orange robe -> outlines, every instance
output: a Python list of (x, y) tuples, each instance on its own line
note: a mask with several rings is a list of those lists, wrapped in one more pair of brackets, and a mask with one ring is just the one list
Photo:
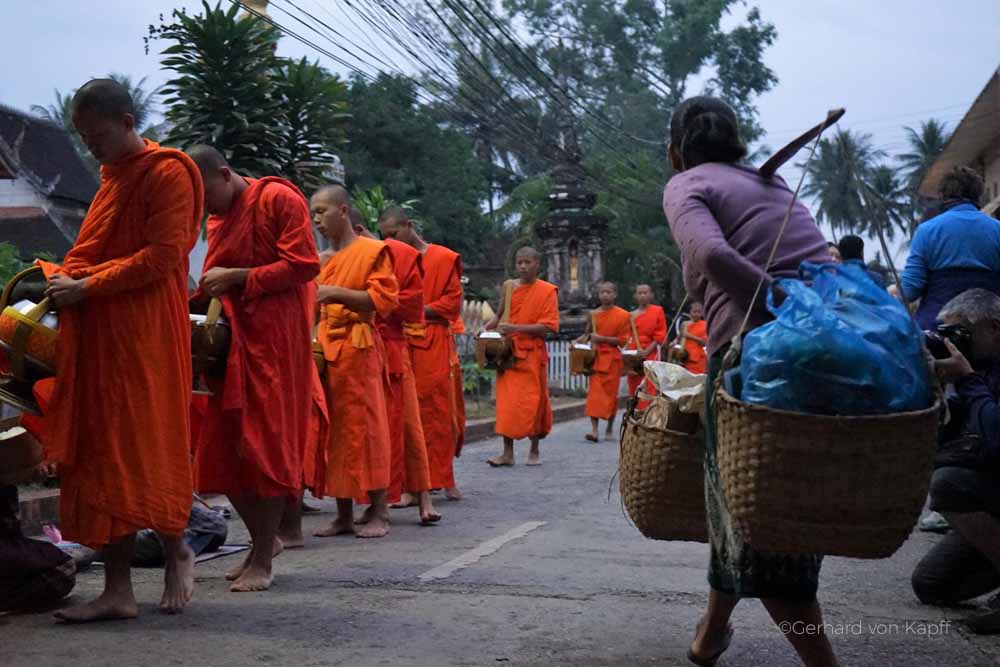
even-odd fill
[[(684, 344), (687, 355), (687, 359), (684, 364), (685, 368), (693, 373), (705, 374), (707, 370), (707, 355), (704, 346), (690, 339), (685, 339)], [(701, 320), (688, 322), (686, 331), (691, 335), (703, 340), (707, 340), (707, 325), (706, 320)]]
[[(639, 338), (639, 346), (637, 347), (634, 340), (630, 337), (627, 349), (643, 349), (655, 342), (659, 345), (665, 344), (667, 333), (667, 325), (665, 312), (661, 306), (650, 304), (643, 313), (637, 314), (635, 321), (635, 325)], [(628, 380), (629, 396), (634, 396), (637, 389), (644, 379), (644, 375), (634, 374), (628, 374)], [(654, 361), (658, 359), (658, 350), (654, 349), (646, 358), (647, 361)], [(652, 389), (647, 380), (647, 393), (651, 393)]]
[(466, 333), (464, 322), (461, 317), (451, 322), (451, 329), (453, 346), (452, 371), (454, 388), (453, 397), (454, 401), (453, 422), (453, 431), (456, 441), (454, 457), (460, 457), (464, 442), (466, 419), (466, 410), (464, 398), (464, 380), (461, 361), (457, 352), (457, 342), (456, 337)]
[(45, 442), (48, 459), (61, 465), (60, 523), (66, 538), (98, 548), (146, 527), (171, 535), (181, 535), (187, 524), (193, 494), (189, 431), (189, 410), (192, 386), (188, 292), (188, 255), (198, 237), (203, 205), (203, 185), (196, 165), (182, 152), (147, 142), (145, 150), (101, 169), (102, 183), (62, 267), (40, 261), (47, 277), (60, 272), (77, 279), (88, 278), (85, 300), (60, 310), (58, 372), (45, 412)]
[[(529, 437), (545, 437), (550, 432), (553, 420), (547, 381), (548, 356), (544, 338), (515, 333), (512, 337), (515, 361), (514, 366), (498, 375), (496, 386), (497, 414), (495, 429), (497, 434), (514, 439)], [(510, 324), (542, 324), (557, 332), (559, 327), (558, 290), (556, 286), (541, 280), (535, 280), (532, 284), (515, 287), (512, 294), (509, 320)]]
[(432, 488), (455, 488), (453, 461), (457, 445), (455, 414), (456, 407), (455, 386), (455, 373), (459, 371), (454, 339), (451, 333), (451, 322), (460, 317), (462, 302), (462, 268), (460, 255), (440, 245), (430, 244), (423, 255), (425, 307), (433, 310), (437, 317), (429, 318), (423, 326), (407, 324), (407, 332), (419, 399), (423, 428), (430, 465)]
[[(621, 353), (618, 346), (601, 343), (596, 346), (596, 355), (592, 374), (589, 379), (589, 385), (585, 409), (586, 416), (594, 418), (610, 420), (618, 409), (618, 393), (622, 370), (622, 362)], [(596, 334), (618, 339), (618, 345), (624, 345), (630, 333), (630, 317), (628, 311), (616, 306), (606, 310), (599, 309), (596, 313)]]
[(322, 347), (327, 364), (325, 379), (326, 399), (330, 423), (326, 440), (326, 476), (324, 489), (312, 489), (316, 496), (328, 495), (341, 499), (363, 498), (369, 491), (387, 489), (390, 479), (390, 438), (385, 393), (385, 353), (382, 341), (373, 325), (375, 316), (386, 317), (398, 305), (398, 285), (387, 246), (381, 241), (360, 237), (337, 253), (322, 267), (318, 280), (319, 284), (367, 291), (374, 303), (374, 312), (356, 313), (339, 304), (321, 305), (317, 338)]
[(399, 289), (398, 306), (389, 316), (377, 318), (377, 326), (386, 350), (387, 379), (386, 392), (391, 445), (391, 465), (388, 502), (398, 502), (403, 491), (417, 493), (430, 490), (430, 469), (420, 414), (420, 410), (415, 378), (404, 331), (404, 322), (420, 323), (424, 320), (423, 269), (421, 254), (410, 245), (388, 238), (385, 242), (389, 249)]
[(214, 267), (251, 268), (244, 288), (230, 291), (220, 297), (232, 333), (224, 379), (207, 378), (214, 395), (208, 399), (195, 447), (196, 488), (201, 492), (254, 497), (299, 497), (303, 484), (303, 461), (314, 412), (313, 394), (303, 395), (302, 387), (312, 387), (316, 370), (311, 351), (312, 326), (319, 261), (306, 199), (292, 183), (276, 177), (252, 180), (225, 217), (213, 216), (208, 219), (208, 249), (204, 271)]

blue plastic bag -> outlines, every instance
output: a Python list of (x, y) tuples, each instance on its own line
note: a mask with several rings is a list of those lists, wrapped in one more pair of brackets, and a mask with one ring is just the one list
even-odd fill
[(853, 263), (818, 265), (804, 262), (799, 271), (803, 281), (782, 279), (777, 283), (788, 296), (780, 306), (774, 306), (773, 294), (768, 293), (768, 308), (777, 319), (752, 331), (745, 337), (741, 365), (743, 401), (798, 412), (833, 415), (863, 415), (892, 413), (924, 409), (931, 403), (930, 377), (923, 351), (923, 334), (900, 303), (872, 281), (864, 267)]

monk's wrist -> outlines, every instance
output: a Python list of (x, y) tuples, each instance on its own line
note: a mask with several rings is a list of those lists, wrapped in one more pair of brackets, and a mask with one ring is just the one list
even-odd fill
[(228, 279), (230, 286), (242, 287), (246, 285), (250, 274), (251, 269), (243, 268), (238, 268), (234, 269), (230, 269), (230, 273)]

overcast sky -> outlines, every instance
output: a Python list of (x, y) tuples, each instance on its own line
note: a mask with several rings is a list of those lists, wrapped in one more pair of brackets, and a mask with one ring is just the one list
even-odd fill
[[(871, 133), (875, 144), (893, 155), (905, 148), (903, 128), (934, 116), (954, 126), (1000, 64), (1000, 0), (758, 0), (763, 17), (777, 26), (778, 40), (766, 53), (766, 61), (779, 77), (778, 85), (758, 101), (761, 123), (768, 132), (764, 142), (775, 149), (823, 117), (828, 107), (845, 106), (848, 112), (840, 125)], [(92, 77), (114, 71), (147, 78), (151, 86), (161, 85), (168, 77), (159, 68), (157, 51), (145, 55), (143, 39), (148, 25), (177, 7), (200, 8), (200, 2), (159, 0), (0, 0), (0, 62), (5, 63), (0, 81), (0, 103), (27, 110), (32, 104), (51, 104), (54, 90), (69, 91)], [(319, 57), (330, 69), (346, 74), (345, 69), (286, 36), (278, 47), (281, 55)], [(297, 0), (295, 4), (336, 23), (339, 0)], [(352, 37), (358, 32), (354, 25), (341, 21), (337, 27)], [(798, 178), (797, 169), (785, 169), (786, 179)], [(293, 22), (278, 12), (272, 12), (281, 22)]]

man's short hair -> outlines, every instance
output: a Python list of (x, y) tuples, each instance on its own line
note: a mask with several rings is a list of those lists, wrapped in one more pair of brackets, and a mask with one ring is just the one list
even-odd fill
[(128, 89), (120, 83), (111, 79), (93, 79), (79, 88), (74, 95), (71, 104), (71, 113), (75, 114), (84, 111), (92, 111), (103, 117), (119, 117), (126, 114), (135, 115), (134, 103)]
[(961, 319), (974, 325), (987, 320), (1000, 320), (1000, 297), (989, 290), (979, 288), (975, 288), (963, 292), (946, 303), (939, 313), (939, 319)]
[(837, 245), (843, 260), (857, 260), (864, 261), (864, 241), (861, 237), (854, 235), (847, 235), (842, 237)]
[(984, 193), (985, 185), (983, 177), (974, 169), (963, 166), (956, 166), (942, 178), (940, 189), (940, 195), (943, 200), (969, 200), (978, 205)]

